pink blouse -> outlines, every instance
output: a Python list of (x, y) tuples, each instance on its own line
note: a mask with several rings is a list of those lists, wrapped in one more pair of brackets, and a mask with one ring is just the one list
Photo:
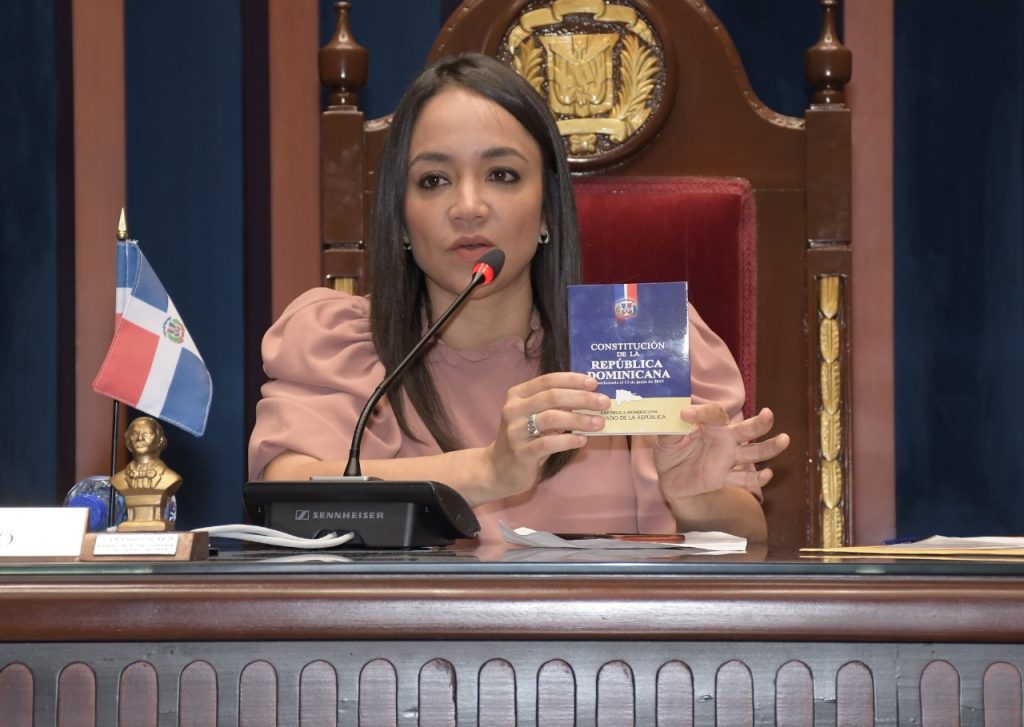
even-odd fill
[[(257, 480), (273, 457), (290, 450), (321, 460), (346, 461), (355, 423), (365, 402), (386, 374), (372, 343), (368, 299), (317, 287), (293, 301), (265, 336), (262, 347), (265, 372), (272, 380), (264, 385), (248, 450), (249, 477)], [(634, 437), (594, 436), (556, 476), (540, 483), (532, 492), (476, 507), (482, 543), (500, 542), (499, 519), (512, 527), (524, 526), (555, 532), (674, 532), (677, 526), (659, 488), (650, 437)], [(539, 335), (533, 335), (528, 350), (520, 337), (504, 338), (476, 351), (457, 351), (439, 342), (425, 355), (442, 399), (446, 404), (455, 430), (467, 447), (485, 446), (494, 440), (508, 389), (538, 375)], [(689, 307), (692, 396), (694, 403), (717, 401), (734, 420), (741, 416), (744, 394), (740, 371), (723, 341)], [(405, 408), (410, 426), (422, 443), (404, 436), (385, 397), (379, 404), (364, 434), (361, 455), (366, 460), (437, 454), (441, 451), (407, 399)]]

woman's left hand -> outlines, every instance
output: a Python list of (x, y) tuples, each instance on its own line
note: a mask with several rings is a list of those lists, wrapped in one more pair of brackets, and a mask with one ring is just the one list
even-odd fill
[(681, 436), (662, 435), (657, 438), (653, 454), (664, 494), (670, 501), (729, 487), (744, 489), (757, 494), (773, 475), (770, 469), (755, 469), (755, 465), (777, 456), (789, 446), (789, 435), (782, 433), (761, 441), (754, 441), (770, 432), (774, 422), (774, 416), (770, 409), (764, 408), (755, 416), (734, 424), (730, 423), (727, 413), (717, 404), (700, 404), (681, 411), (681, 417), (693, 425), (693, 431)]

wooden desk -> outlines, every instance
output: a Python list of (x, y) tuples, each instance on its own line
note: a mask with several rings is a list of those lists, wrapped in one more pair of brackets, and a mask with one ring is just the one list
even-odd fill
[(109, 566), (89, 564), (0, 569), (0, 721), (5, 725), (79, 724), (298, 725), (601, 724), (795, 725), (826, 724), (1021, 725), (1024, 660), (1024, 565), (998, 563), (739, 561), (675, 558), (606, 562), (487, 560), (449, 554), (367, 556), (360, 561), (307, 564), (220, 559), (203, 564)]

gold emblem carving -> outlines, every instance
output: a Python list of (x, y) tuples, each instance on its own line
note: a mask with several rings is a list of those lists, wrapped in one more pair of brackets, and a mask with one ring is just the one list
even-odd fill
[(633, 137), (649, 119), (659, 100), (655, 91), (664, 83), (665, 67), (661, 45), (649, 24), (632, 6), (604, 0), (549, 0), (529, 5), (505, 37), (503, 52), (515, 70), (546, 98), (572, 157), (598, 156), (611, 150)]
[(839, 276), (825, 276), (819, 279), (819, 358), (820, 380), (819, 441), (819, 463), (821, 480), (822, 524), (822, 548), (834, 548), (844, 544), (845, 519), (843, 513), (843, 474), (839, 458), (845, 454), (842, 450), (842, 410), (840, 357), (841, 347), (840, 297), (841, 283)]
[(613, 68), (611, 50), (619, 39), (616, 34), (584, 34), (579, 35), (544, 36), (539, 39), (548, 53), (548, 66), (551, 72), (548, 97), (550, 107), (556, 114), (589, 117), (605, 114), (612, 109), (614, 90), (612, 83)]

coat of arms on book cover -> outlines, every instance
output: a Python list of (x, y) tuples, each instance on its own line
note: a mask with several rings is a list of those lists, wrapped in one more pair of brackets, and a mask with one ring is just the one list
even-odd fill
[(568, 153), (575, 166), (600, 166), (610, 163), (655, 132), (668, 77), (663, 44), (651, 21), (631, 4), (609, 0), (546, 0), (527, 4), (507, 32), (498, 53), (547, 100), (567, 145)]

